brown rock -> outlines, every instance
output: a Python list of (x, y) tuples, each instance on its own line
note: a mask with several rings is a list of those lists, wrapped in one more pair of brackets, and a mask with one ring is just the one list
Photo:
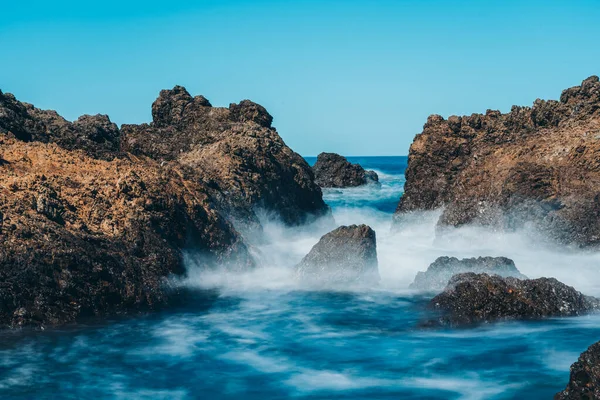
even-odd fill
[(555, 241), (583, 246), (595, 246), (600, 244), (600, 135), (600, 83), (597, 77), (590, 77), (579, 86), (563, 91), (560, 102), (536, 100), (533, 107), (513, 107), (510, 113), (502, 114), (496, 111), (460, 117), (450, 117), (447, 121), (438, 115), (429, 117), (421, 134), (417, 135), (410, 149), (405, 188), (396, 213), (397, 221), (408, 212), (445, 208), (439, 221), (440, 225), (456, 226), (473, 223), (511, 230), (530, 223)]
[(600, 341), (589, 347), (586, 351), (581, 354), (577, 362), (573, 363), (570, 369), (570, 379), (566, 389), (560, 392), (555, 395), (555, 400), (592, 400), (600, 398)]
[(365, 171), (363, 167), (358, 164), (352, 164), (343, 156), (333, 153), (322, 153), (318, 155), (316, 163), (312, 168), (315, 175), (315, 182), (320, 186), (324, 188), (332, 188), (354, 187), (378, 182), (378, 175), (373, 171)]

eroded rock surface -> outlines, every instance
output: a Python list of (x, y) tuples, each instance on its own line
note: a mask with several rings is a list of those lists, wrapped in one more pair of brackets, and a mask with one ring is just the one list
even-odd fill
[(372, 284), (379, 281), (375, 231), (366, 225), (352, 225), (350, 226), (342, 226), (324, 235), (296, 267), (297, 277), (302, 281), (312, 284), (320, 285), (337, 284)]
[(149, 124), (122, 126), (122, 150), (138, 155), (144, 155), (159, 161), (181, 165), (186, 177), (200, 181), (211, 191), (211, 196), (228, 217), (232, 218), (240, 226), (250, 223), (257, 223), (256, 211), (261, 210), (291, 225), (300, 224), (328, 214), (329, 210), (323, 201), (320, 188), (315, 184), (312, 171), (304, 159), (285, 144), (275, 129), (271, 127), (272, 117), (263, 107), (248, 100), (235, 104), (231, 104), (229, 108), (213, 107), (207, 99), (201, 96), (192, 97), (185, 88), (177, 86), (171, 90), (163, 90), (152, 106), (153, 123)]
[(512, 229), (530, 225), (556, 241), (583, 246), (595, 246), (600, 244), (600, 92), (599, 77), (591, 76), (579, 86), (564, 90), (559, 101), (536, 100), (532, 107), (513, 107), (510, 113), (504, 114), (489, 109), (486, 113), (445, 119), (438, 115), (430, 116), (421, 133), (417, 135), (410, 149), (404, 194), (401, 199), (396, 214), (397, 221), (406, 213), (441, 208), (445, 209), (438, 223), (442, 226), (458, 226), (469, 223), (492, 225), (497, 228)]
[(441, 291), (446, 287), (450, 279), (454, 275), (467, 272), (494, 274), (504, 277), (514, 277), (520, 279), (527, 279), (519, 271), (512, 260), (505, 257), (484, 257), (460, 259), (453, 257), (438, 257), (428, 268), (425, 272), (418, 272), (413, 283), (410, 286), (411, 289), (430, 291)]
[(378, 183), (378, 174), (373, 171), (366, 171), (363, 167), (358, 164), (352, 164), (343, 156), (333, 153), (322, 153), (318, 155), (316, 163), (312, 168), (315, 175), (315, 182), (320, 186), (326, 188), (335, 188), (354, 187), (364, 185), (370, 183)]
[(570, 369), (570, 379), (566, 389), (561, 392), (556, 394), (555, 400), (591, 400), (600, 399), (600, 341), (589, 347), (586, 351), (581, 354), (577, 362), (573, 363)]
[(432, 299), (429, 304), (430, 309), (440, 312), (440, 317), (432, 323), (445, 325), (456, 326), (510, 319), (535, 319), (547, 317), (562, 317), (579, 315), (599, 310), (600, 300), (583, 294), (553, 278), (543, 278), (527, 280), (521, 280), (511, 277), (504, 278), (497, 275), (490, 276), (486, 274), (464, 273), (452, 276), (444, 291)]

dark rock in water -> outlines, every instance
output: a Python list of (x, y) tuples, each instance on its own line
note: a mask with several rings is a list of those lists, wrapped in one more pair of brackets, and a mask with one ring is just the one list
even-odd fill
[(163, 90), (152, 106), (153, 123), (147, 124), (122, 126), (122, 150), (178, 166), (186, 178), (203, 182), (219, 209), (240, 227), (259, 223), (256, 210), (263, 210), (290, 225), (301, 224), (330, 213), (328, 206), (323, 202), (321, 189), (315, 183), (311, 168), (301, 156), (290, 149), (271, 126), (272, 116), (261, 106), (248, 100), (227, 107), (213, 107), (207, 99), (201, 96), (192, 97), (184, 87), (177, 86), (170, 90)]
[(533, 319), (547, 317), (556, 317), (575, 316), (598, 310), (600, 306), (600, 300), (590, 296), (586, 296), (553, 278), (543, 278), (528, 280), (521, 280), (511, 277), (504, 278), (496, 275), (492, 276), (486, 274), (464, 273), (453, 276), (444, 291), (432, 299), (429, 304), (429, 308), (441, 312), (439, 319), (433, 323), (455, 326), (509, 319)]
[(600, 215), (600, 165), (597, 154), (600, 150), (600, 79), (593, 75), (578, 86), (563, 91), (559, 101), (536, 100), (532, 107), (513, 107), (510, 113), (489, 110), (484, 114), (473, 114), (469, 116), (451, 116), (447, 120), (438, 115), (431, 115), (410, 147), (405, 189), (397, 209), (396, 220), (401, 221), (401, 214), (443, 208), (439, 226), (459, 226), (467, 224), (476, 224), (508, 230), (531, 226), (553, 241), (581, 246), (600, 246), (600, 226), (597, 222)]
[(418, 272), (413, 283), (409, 287), (413, 289), (431, 291), (441, 291), (446, 287), (450, 279), (454, 275), (467, 272), (480, 273), (486, 273), (490, 275), (499, 275), (503, 277), (514, 277), (520, 279), (526, 279), (527, 277), (521, 274), (512, 260), (504, 257), (483, 257), (462, 259), (460, 260), (454, 257), (438, 257), (428, 268), (426, 272)]
[(377, 283), (379, 279), (376, 245), (376, 234), (368, 225), (352, 225), (350, 226), (342, 226), (323, 236), (318, 242), (296, 267), (296, 274), (300, 280), (319, 285), (353, 283), (362, 284)]
[(331, 187), (335, 188), (352, 187), (360, 186), (370, 183), (378, 183), (378, 175), (373, 171), (365, 171), (363, 167), (358, 164), (352, 164), (344, 157), (334, 153), (322, 153), (318, 155), (316, 163), (312, 168), (315, 175), (315, 181), (319, 186), (327, 188)]
[(586, 351), (581, 354), (577, 362), (573, 363), (570, 369), (570, 379), (566, 389), (560, 392), (555, 395), (555, 400), (589, 400), (600, 399), (600, 341), (589, 347)]

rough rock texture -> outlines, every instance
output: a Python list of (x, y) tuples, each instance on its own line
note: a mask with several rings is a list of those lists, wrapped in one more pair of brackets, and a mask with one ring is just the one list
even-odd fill
[(252, 262), (245, 246), (236, 232), (211, 205), (205, 190), (195, 182), (183, 179), (183, 174), (175, 168), (160, 167), (156, 161), (127, 156), (109, 161), (91, 158), (82, 151), (69, 151), (54, 144), (20, 141), (5, 135), (0, 135), (0, 217), (0, 326), (53, 325), (75, 320), (80, 317), (156, 308), (167, 303), (169, 298), (163, 279), (172, 273), (183, 273), (182, 250), (189, 248), (202, 250), (218, 261), (230, 261), (249, 266)]
[(47, 143), (55, 143), (69, 150), (82, 149), (92, 156), (99, 158), (113, 158), (115, 152), (119, 150), (119, 141), (120, 133), (118, 127), (105, 115), (84, 115), (72, 123), (66, 120), (53, 110), (40, 110), (29, 104), (20, 102), (11, 94), (5, 94), (0, 91), (0, 134), (6, 134), (10, 132), (18, 139), (24, 141), (37, 141)]
[(565, 390), (555, 395), (555, 400), (591, 400), (600, 399), (600, 341), (589, 347), (586, 351), (581, 354), (577, 362), (573, 363), (570, 369), (570, 380)]
[(379, 281), (375, 231), (366, 225), (352, 225), (339, 227), (323, 236), (318, 242), (296, 267), (297, 277), (302, 281), (319, 285), (353, 283), (362, 284), (374, 283)]
[(526, 279), (526, 276), (522, 275), (516, 267), (513, 260), (503, 257), (488, 257), (468, 258), (460, 260), (454, 257), (438, 257), (428, 268), (426, 272), (418, 272), (413, 283), (409, 286), (412, 289), (430, 291), (441, 291), (446, 287), (450, 279), (454, 275), (467, 272), (480, 273), (486, 273), (490, 275), (499, 275), (503, 277), (514, 277), (520, 279)]
[(240, 224), (257, 223), (256, 211), (261, 210), (280, 218), (287, 224), (296, 225), (330, 213), (323, 200), (320, 188), (315, 184), (312, 170), (301, 156), (291, 150), (271, 126), (272, 117), (263, 107), (248, 100), (222, 108), (214, 107), (202, 96), (192, 97), (183, 87), (177, 86), (171, 90), (163, 90), (152, 106), (153, 123), (149, 124), (122, 126), (121, 149), (137, 155), (145, 155), (161, 162), (174, 163), (181, 165), (187, 177), (200, 181), (211, 191), (211, 195), (224, 213)]
[(315, 182), (321, 187), (327, 188), (334, 187), (332, 188), (354, 187), (364, 185), (370, 183), (378, 183), (378, 174), (373, 171), (366, 171), (363, 167), (358, 164), (352, 164), (343, 156), (333, 153), (322, 153), (318, 155), (316, 163), (312, 168), (315, 175)]
[(600, 123), (600, 83), (598, 77), (594, 76), (583, 81), (581, 85), (563, 91), (559, 101), (536, 100), (532, 107), (513, 107), (510, 113), (504, 114), (490, 110), (483, 114), (444, 119), (438, 115), (429, 116), (421, 134), (417, 135), (410, 149), (405, 188), (396, 213), (397, 221), (407, 212), (445, 208), (439, 222), (441, 226), (456, 226), (473, 223), (511, 229), (528, 224), (538, 229), (557, 241), (585, 246), (600, 245)]
[(533, 319), (546, 317), (573, 316), (596, 311), (600, 308), (600, 300), (583, 294), (553, 278), (543, 278), (528, 280), (520, 280), (512, 277), (504, 278), (497, 275), (490, 276), (486, 274), (464, 273), (453, 276), (444, 291), (432, 299), (429, 304), (430, 309), (440, 311), (441, 315), (435, 323), (454, 326), (508, 319)]

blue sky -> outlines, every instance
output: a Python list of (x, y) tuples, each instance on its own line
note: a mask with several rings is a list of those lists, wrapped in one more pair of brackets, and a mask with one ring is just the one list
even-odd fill
[(326, 150), (348, 155), (404, 155), (429, 114), (469, 114), (490, 108), (508, 111), (513, 104), (529, 105), (537, 98), (558, 98), (562, 89), (578, 84), (587, 76), (600, 74), (600, 0), (556, 1), (458, 1), (379, 1), (307, 1), (235, 1), (36, 1), (14, 1), (3, 4), (0, 22), (0, 89), (42, 108), (54, 108), (69, 120), (85, 113), (106, 113), (118, 124), (151, 121), (150, 108), (160, 89), (182, 84), (193, 94), (203, 94), (215, 105), (223, 106), (248, 98), (265, 106), (274, 117), (274, 124), (285, 141), (302, 155), (313, 155)]

